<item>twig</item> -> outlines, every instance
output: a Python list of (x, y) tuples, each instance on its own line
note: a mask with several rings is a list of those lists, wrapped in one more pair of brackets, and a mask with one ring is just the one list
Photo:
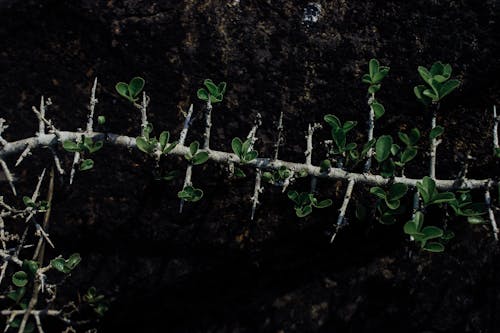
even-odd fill
[(499, 140), (498, 127), (500, 119), (500, 116), (497, 115), (496, 105), (494, 105), (493, 108), (494, 125), (493, 126), (493, 144), (494, 152), (498, 149), (500, 148), (499, 145)]
[[(193, 111), (193, 105), (192, 103), (185, 118), (184, 125), (179, 138), (179, 145), (184, 145), (189, 129), (191, 122), (192, 115)], [(184, 179), (183, 189), (187, 186), (191, 184), (192, 167), (192, 163), (189, 163), (186, 169), (185, 180)], [(180, 202), (179, 209), (179, 213), (182, 213), (183, 208), (184, 204), (184, 199), (181, 199)]]
[[(373, 100), (374, 102), (375, 95), (373, 92), (368, 102), (370, 110), (369, 113), (368, 125), (368, 129), (367, 142), (371, 141), (373, 139), (375, 123), (375, 116), (374, 111), (372, 106)], [(366, 163), (365, 161), (364, 172), (366, 173), (370, 171), (372, 162), (373, 148), (370, 148), (367, 152), (366, 156), (367, 158)]]
[(277, 129), (278, 133), (277, 134), (277, 139), (274, 146), (274, 160), (278, 160), (279, 148), (282, 142), (282, 133), (284, 128), (283, 125), (283, 115), (284, 115), (283, 111), (281, 111), (278, 123)]
[[(306, 137), (307, 144), (307, 148), (305, 152), (306, 161), (306, 165), (312, 165), (313, 143), (313, 135), (315, 130), (318, 129), (322, 128), (321, 124), (317, 123), (313, 123), (315, 124), (309, 124), (308, 127), (308, 133)], [(317, 182), (317, 178), (313, 176), (311, 178), (311, 193), (315, 193), (316, 189)]]
[(148, 125), (147, 114), (147, 107), (149, 103), (148, 98), (145, 91), (144, 93), (143, 91), (143, 97), (142, 102), (140, 106), (141, 116), (141, 134), (144, 138), (145, 135), (145, 132)]
[(14, 196), (18, 196), (17, 195), (16, 189), (14, 183), (14, 178), (7, 165), (5, 161), (1, 158), (0, 159), (0, 164), (3, 170), (3, 172), (9, 184), (14, 195)]
[(211, 119), (212, 105), (210, 100), (210, 96), (209, 96), (206, 104), (205, 117), (205, 123), (204, 142), (203, 149), (208, 150), (210, 150), (210, 140), (211, 128), (212, 124)]
[[(437, 151), (437, 147), (441, 142), (442, 141), (435, 138), (433, 138), (432, 140), (431, 138), (430, 151), (430, 163), (429, 174), (432, 179), (436, 179), (436, 167)], [(439, 104), (438, 102), (433, 109), (433, 114), (431, 122), (431, 132), (436, 126), (437, 111), (439, 110)]]
[(15, 164), (15, 167), (17, 167), (24, 159), (30, 155), (31, 155), (31, 150), (32, 148), (30, 144), (28, 144), (25, 149), (19, 157)]
[(189, 127), (191, 124), (191, 120), (193, 112), (193, 104), (191, 104), (187, 114), (186, 114), (183, 128), (180, 134), (179, 140), (178, 144), (183, 145), (184, 145), (186, 138), (188, 133)]
[(50, 146), (50, 149), (52, 153), (54, 161), (54, 164), (57, 170), (60, 175), (64, 175), (65, 173), (64, 169), (62, 167), (61, 162), (58, 156), (54, 147)]
[(347, 187), (342, 205), (339, 211), (339, 215), (337, 221), (334, 233), (331, 238), (330, 242), (331, 244), (334, 240), (338, 232), (343, 226), (344, 224), (346, 211), (351, 198), (352, 192), (355, 184), (354, 180), (350, 179)]
[(4, 146), (7, 145), (8, 142), (2, 137), (3, 132), (8, 128), (8, 125), (4, 124), (6, 123), (6, 120), (4, 118), (0, 118), (0, 145)]
[(93, 128), (94, 114), (95, 106), (98, 102), (97, 98), (95, 97), (97, 85), (97, 77), (96, 77), (92, 88), (91, 91), (91, 95), (89, 105), (89, 111), (87, 125), (86, 130), (87, 134), (91, 133), (93, 132)]
[[(252, 206), (251, 216), (251, 220), (253, 220), (255, 214), (256, 208), (259, 202), (259, 195), (262, 191), (261, 184), (261, 172), (257, 167), (256, 172), (254, 186), (254, 192), (251, 198)], [(257, 114), (254, 125), (251, 130), (247, 137), (251, 142), (250, 146), (250, 150), (252, 150), (255, 143), (257, 139), (256, 136), (256, 132), (258, 128), (261, 124), (261, 116), (259, 112)]]
[(491, 226), (492, 226), (493, 235), (496, 241), (498, 241), (498, 235), (499, 231), (497, 225), (495, 217), (493, 210), (491, 206), (491, 200), (490, 191), (488, 187), (485, 191), (484, 198), (485, 198), (485, 202), (488, 212)]

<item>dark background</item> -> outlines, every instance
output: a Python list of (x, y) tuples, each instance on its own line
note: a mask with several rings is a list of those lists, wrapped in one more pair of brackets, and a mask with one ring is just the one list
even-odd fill
[[(114, 83), (143, 75), (151, 100), (149, 116), (157, 134), (166, 128), (177, 137), (183, 123), (182, 111), (194, 103), (197, 120), (186, 141), (201, 140), (203, 104), (195, 98), (204, 78), (229, 82), (224, 102), (214, 107), (212, 148), (229, 151), (231, 138), (246, 136), (258, 111), (263, 119), (256, 146), (262, 156), (271, 155), (277, 118), (283, 109), (286, 142), (279, 156), (288, 161), (304, 161), (306, 125), (322, 121), (323, 114), (332, 113), (344, 120), (358, 120), (358, 127), (352, 138), (363, 143), (368, 109), (366, 87), (360, 80), (372, 56), (392, 68), (377, 98), (386, 106), (386, 115), (377, 122), (376, 134), (392, 134), (418, 126), (426, 136), (431, 120), (413, 96), (412, 87), (420, 81), (415, 68), (439, 60), (450, 63), (463, 85), (443, 103), (437, 122), (447, 128), (438, 152), (437, 176), (448, 179), (457, 176), (468, 151), (476, 158), (470, 168), (470, 177), (483, 178), (498, 176), (498, 164), (491, 159), (491, 107), (500, 100), (500, 4), (496, 1), (318, 1), (323, 8), (318, 23), (307, 25), (302, 20), (307, 1), (265, 0), (217, 1), (116, 1), (0, 1), (0, 115), (10, 122), (5, 138), (14, 140), (33, 135), (38, 126), (30, 106), (38, 104), (41, 95), (53, 98), (48, 115), (59, 129), (74, 130), (85, 126), (89, 93), (94, 77), (99, 77), (97, 114), (107, 116), (104, 130), (135, 136), (139, 134), (140, 114), (115, 94)], [(333, 197), (334, 205), (303, 220), (295, 217), (291, 202), (276, 189), (265, 188), (254, 222), (249, 219), (253, 186), (253, 170), (245, 180), (229, 180), (225, 168), (210, 163), (194, 169), (194, 184), (206, 192), (201, 202), (185, 206), (185, 212), (179, 216), (176, 194), (182, 186), (182, 179), (167, 183), (153, 180), (153, 162), (138, 153), (106, 147), (95, 156), (96, 165), (93, 171), (77, 174), (75, 185), (68, 187), (66, 178), (57, 181), (51, 235), (61, 253), (80, 252), (84, 260), (60, 296), (69, 300), (92, 284), (114, 301), (100, 324), (101, 332), (500, 332), (500, 258), (488, 226), (470, 226), (460, 219), (448, 224), (457, 235), (444, 254), (433, 255), (419, 251), (404, 237), (401, 226), (384, 227), (375, 221), (358, 221), (353, 217), (332, 246), (328, 243), (346, 185), (339, 182), (319, 181), (320, 198)], [(41, 149), (15, 169), (22, 194), (31, 193), (37, 175), (51, 160), (50, 154)], [(423, 153), (406, 174), (417, 178), (427, 172), (427, 158)], [(326, 130), (318, 131), (314, 162), (321, 161), (326, 150), (318, 141), (329, 136)], [(185, 163), (172, 157), (162, 163), (163, 170), (184, 170)], [(361, 187), (354, 194), (367, 204), (373, 199)], [(61, 151), (67, 171), (73, 157)], [(442, 215), (436, 214), (429, 223), (440, 224)], [(300, 182), (294, 188), (306, 190), (308, 181)]]

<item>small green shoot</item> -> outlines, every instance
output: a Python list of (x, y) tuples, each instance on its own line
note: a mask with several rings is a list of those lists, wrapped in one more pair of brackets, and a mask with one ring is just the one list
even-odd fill
[(138, 96), (144, 88), (145, 82), (144, 78), (138, 77), (134, 77), (128, 84), (124, 82), (120, 82), (116, 84), (115, 88), (118, 93), (123, 97), (130, 101), (130, 102), (134, 103), (138, 100)]
[(220, 82), (217, 86), (211, 79), (207, 79), (203, 82), (206, 88), (200, 88), (197, 92), (197, 96), (200, 100), (205, 101), (209, 101), (209, 97), (212, 104), (221, 102), (226, 91), (226, 82)]

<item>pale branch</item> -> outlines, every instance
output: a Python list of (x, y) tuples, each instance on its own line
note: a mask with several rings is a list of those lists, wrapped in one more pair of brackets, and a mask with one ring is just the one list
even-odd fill
[[(69, 184), (72, 185), (76, 172), (76, 168), (80, 160), (80, 152), (75, 152), (73, 158), (72, 166), (71, 168), (70, 175), (70, 179)], [(77, 144), (78, 143), (81, 141), (81, 137), (79, 135), (76, 139)]]
[(64, 175), (65, 173), (64, 169), (62, 167), (61, 162), (54, 147), (50, 146), (50, 149), (52, 153), (55, 166), (57, 170), (60, 175)]
[(45, 106), (44, 96), (42, 94), (40, 104), (40, 113), (41, 117), (39, 119), (39, 128), (38, 135), (45, 134), (45, 124), (43, 120), (42, 120), (45, 116), (46, 109)]
[(98, 102), (98, 100), (95, 96), (96, 94), (97, 82), (97, 76), (94, 81), (93, 86), (91, 90), (91, 95), (89, 103), (89, 111), (86, 130), (87, 133), (92, 133), (93, 131), (94, 114), (95, 106)]
[(335, 230), (330, 241), (332, 243), (334, 240), (339, 230), (343, 227), (345, 219), (345, 215), (347, 210), (348, 205), (350, 201), (355, 182), (353, 179), (350, 179), (347, 187), (342, 205), (340, 209), (339, 210), (339, 214), (337, 220), (336, 227), (335, 225)]
[(210, 95), (207, 101), (205, 113), (205, 125), (204, 140), (203, 149), (208, 150), (210, 150), (210, 138), (212, 122), (211, 119), (212, 105), (210, 99)]
[(496, 105), (494, 105), (493, 108), (493, 116), (494, 120), (493, 131), (493, 146), (494, 150), (499, 149), (499, 140), (498, 127), (500, 119), (500, 116), (497, 115)]
[(261, 178), (262, 174), (261, 170), (257, 169), (256, 168), (256, 173), (254, 189), (254, 193), (252, 197), (251, 198), (252, 203), (251, 220), (255, 219), (254, 218), (255, 213), (257, 205), (260, 203), (259, 200), (259, 195), (262, 191), (261, 182)]
[[(189, 163), (186, 169), (185, 177), (183, 187), (183, 189), (187, 187), (187, 186), (191, 186), (192, 182), (191, 183), (192, 171), (192, 167), (193, 167), (192, 163)], [(179, 209), (179, 213), (183, 213), (182, 212), (184, 204), (184, 200), (182, 199), (181, 198)]]
[[(262, 191), (261, 184), (261, 177), (262, 175), (260, 170), (256, 167), (256, 172), (254, 186), (254, 192), (251, 198), (252, 206), (251, 216), (251, 220), (253, 220), (255, 214), (256, 208), (259, 202), (259, 195)], [(252, 150), (255, 143), (257, 139), (256, 134), (258, 127), (262, 124), (261, 117), (260, 113), (258, 113), (256, 118), (255, 123), (247, 137), (247, 140), (250, 140), (251, 144), (250, 145), (250, 150)]]
[(0, 118), (0, 145), (5, 146), (8, 142), (2, 137), (2, 133), (8, 128), (8, 125), (4, 124), (6, 123), (6, 120), (4, 118)]
[[(302, 170), (306, 172), (311, 176), (315, 176), (319, 178), (338, 179), (348, 180), (352, 179), (357, 183), (375, 186), (385, 186), (396, 182), (405, 184), (413, 188), (421, 179), (417, 179), (405, 177), (384, 178), (378, 175), (363, 173), (352, 173), (342, 169), (333, 167), (327, 172), (321, 172), (320, 167), (317, 166), (280, 160), (273, 160), (270, 158), (257, 158), (245, 164), (247, 165), (267, 170), (277, 170), (281, 167), (285, 167), (290, 170), (297, 172)], [(38, 137), (32, 137), (16, 141), (10, 142), (0, 150), (0, 161), (4, 158), (21, 151), (28, 143), (32, 142), (34, 148), (43, 147), (54, 146), (59, 143), (55, 134), (46, 134)], [(436, 189), (446, 191), (450, 190), (469, 189), (467, 190), (479, 189), (483, 189), (489, 186), (494, 186), (494, 182), (490, 179), (465, 179), (467, 180), (453, 179), (447, 180), (435, 179)], [(107, 144), (128, 148), (136, 148), (135, 138), (123, 135), (95, 132), (88, 136), (95, 140), (105, 140)], [(235, 154), (221, 151), (208, 150), (209, 159), (215, 162), (226, 164), (232, 163), (236, 164), (240, 164), (240, 160)], [(77, 132), (61, 131), (60, 136), (63, 141), (68, 140), (75, 140), (79, 138), (81, 133)], [(183, 156), (189, 152), (189, 147), (182, 145), (178, 145), (168, 154), (172, 155)]]
[(19, 165), (24, 159), (30, 155), (31, 155), (31, 149), (32, 149), (31, 145), (28, 144), (22, 153), (17, 160), (15, 164), (15, 167), (19, 166)]
[(282, 142), (282, 135), (284, 127), (283, 126), (283, 118), (284, 112), (282, 111), (281, 110), (280, 115), (277, 127), (277, 138), (274, 147), (274, 160), (276, 160), (278, 159), (279, 151), (280, 146)]
[(193, 112), (193, 104), (191, 104), (189, 109), (186, 115), (185, 116), (184, 125), (182, 130), (180, 134), (178, 144), (183, 145), (184, 145), (188, 132), (190, 124), (191, 124), (191, 120)]
[(149, 99), (145, 92), (143, 92), (143, 96), (141, 105), (139, 106), (141, 113), (141, 136), (145, 137), (145, 132), (148, 125), (147, 114), (147, 108), (149, 103)]
[[(310, 166), (312, 165), (313, 143), (313, 135), (315, 130), (318, 129), (322, 128), (321, 124), (317, 123), (313, 123), (315, 124), (309, 124), (308, 127), (308, 133), (306, 137), (306, 150), (304, 154), (305, 154), (306, 160), (306, 165)], [(313, 193), (316, 191), (317, 179), (315, 176), (311, 176), (311, 188), (310, 192)]]
[[(367, 142), (371, 141), (373, 139), (375, 123), (375, 116), (372, 104), (373, 103), (375, 97), (373, 92), (368, 102), (370, 109), (369, 114), (368, 125), (368, 129)], [(365, 173), (370, 172), (372, 162), (373, 148), (371, 148), (367, 151), (366, 155), (367, 159), (365, 163), (364, 170)]]
[[(178, 144), (183, 145), (184, 145), (188, 133), (189, 127), (191, 123), (191, 119), (193, 111), (193, 105), (192, 103), (186, 115), (184, 125), (182, 130), (180, 136)], [(184, 182), (183, 189), (187, 186), (191, 185), (192, 165), (190, 162), (186, 169), (185, 179)], [(183, 208), (184, 204), (184, 199), (180, 199), (179, 213), (182, 213)]]
[(498, 241), (498, 235), (499, 231), (497, 225), (494, 213), (492, 208), (491, 201), (490, 191), (488, 187), (485, 191), (484, 196), (485, 200), (485, 204), (487, 208), (491, 226), (492, 228), (494, 238)]
[[(437, 151), (437, 147), (441, 142), (441, 140), (436, 139), (438, 138), (433, 138), (432, 140), (431, 138), (430, 151), (430, 159), (429, 176), (433, 179), (437, 178), (436, 177), (436, 167)], [(431, 122), (431, 132), (436, 126), (437, 112), (439, 109), (439, 103), (433, 107), (433, 114)]]
[(14, 180), (15, 180), (7, 165), (5, 161), (0, 157), (0, 166), (1, 166), (6, 179), (8, 182), (15, 197), (16, 195), (17, 197), (16, 187), (15, 189)]
[[(37, 116), (40, 122), (42, 122), (49, 128), (49, 132), (54, 134), (59, 137), (59, 130), (53, 125), (51, 121), (46, 118), (42, 113), (33, 106), (32, 109), (32, 110)], [(48, 98), (47, 103), (51, 100), (49, 99)], [(39, 133), (37, 136), (39, 136), (41, 135)], [(45, 133), (43, 133), (42, 135), (45, 135)]]

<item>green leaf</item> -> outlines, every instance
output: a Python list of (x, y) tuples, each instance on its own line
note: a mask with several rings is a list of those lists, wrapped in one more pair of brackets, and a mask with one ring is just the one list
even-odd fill
[(429, 137), (431, 140), (434, 139), (443, 134), (444, 130), (445, 129), (441, 126), (435, 126), (430, 132)]
[(134, 77), (130, 82), (128, 86), (128, 88), (129, 96), (133, 99), (135, 99), (140, 93), (144, 87), (145, 83), (145, 81), (143, 78), (139, 77)]
[(25, 206), (35, 208), (36, 204), (33, 202), (31, 198), (27, 196), (23, 196), (23, 204), (24, 202)]
[(341, 123), (338, 117), (335, 116), (330, 114), (328, 114), (324, 116), (324, 121), (330, 125), (333, 129), (336, 129), (341, 127)]
[(66, 267), (72, 270), (81, 262), (81, 257), (79, 253), (73, 253), (66, 261)]
[(387, 197), (385, 201), (385, 202), (388, 208), (392, 210), (395, 210), (399, 208), (400, 206), (400, 200), (389, 200)]
[(314, 205), (317, 208), (325, 208), (331, 206), (333, 203), (334, 202), (330, 199), (326, 199), (324, 200), (323, 200)]
[(438, 99), (438, 95), (437, 95), (432, 91), (429, 89), (427, 89), (423, 91), (423, 95), (427, 96), (428, 97), (433, 101), (437, 101)]
[(24, 296), (26, 292), (26, 288), (24, 287), (20, 287), (19, 289), (13, 290), (7, 293), (7, 297), (13, 301), (17, 304)]
[(347, 133), (349, 131), (357, 125), (357, 122), (355, 121), (346, 121), (342, 127), (344, 131), (345, 132)]
[(81, 171), (84, 171), (92, 169), (94, 165), (94, 161), (91, 159), (84, 159), (81, 163), (79, 167), (80, 172)]
[(423, 249), (429, 252), (438, 253), (443, 252), (445, 248), (443, 244), (436, 242), (429, 242), (424, 245)]
[(394, 156), (397, 155), (400, 150), (400, 146), (396, 144), (392, 144), (391, 146), (391, 150), (390, 150), (392, 155)]
[(394, 176), (395, 168), (395, 164), (392, 158), (389, 158), (381, 163), (380, 168), (380, 175), (385, 178), (389, 178)]
[(424, 234), (420, 233), (418, 229), (418, 225), (413, 221), (409, 221), (404, 225), (403, 229), (405, 233), (406, 234), (411, 235), (424, 236)]
[(369, 74), (364, 74), (362, 77), (362, 81), (363, 83), (372, 84), (372, 82), (371, 78)]
[(177, 146), (178, 142), (176, 141), (174, 142), (170, 143), (172, 144), (167, 145), (163, 151), (164, 154), (168, 154), (169, 153)]
[(246, 156), (244, 158), (245, 162), (249, 162), (257, 158), (258, 154), (258, 152), (254, 150), (251, 151), (244, 155)]
[(218, 86), (218, 90), (221, 95), (224, 95), (226, 91), (227, 86), (226, 82), (220, 82)]
[(371, 85), (368, 89), (368, 93), (373, 94), (379, 91), (381, 86), (380, 84), (373, 84), (375, 85)]
[(99, 117), (98, 115), (98, 124), (100, 125), (104, 125), (106, 121), (106, 120), (105, 116), (100, 115)]
[(449, 202), (455, 200), (455, 196), (454, 193), (448, 192), (444, 192), (442, 193), (438, 193), (433, 196), (432, 197), (430, 201), (431, 204), (435, 204)]
[(439, 95), (440, 99), (441, 99), (450, 93), (454, 90), (460, 85), (460, 81), (456, 80), (451, 80), (446, 82), (440, 87), (439, 91)]
[(443, 234), (443, 230), (437, 227), (433, 226), (426, 226), (420, 231), (424, 234), (423, 238), (424, 240), (428, 240), (441, 237)]
[(433, 76), (440, 75), (443, 73), (444, 65), (439, 61), (437, 61), (431, 66), (430, 73)]
[(128, 84), (127, 84), (123, 82), (118, 82), (115, 86), (116, 91), (123, 97), (130, 99), (128, 95)]
[(190, 152), (191, 156), (194, 156), (197, 152), (199, 148), (199, 142), (197, 141), (195, 141), (191, 143), (189, 147)]
[(166, 146), (168, 143), (170, 135), (168, 131), (164, 131), (160, 134), (159, 139), (160, 146), (162, 150), (163, 151), (166, 147)]
[(386, 194), (384, 190), (382, 188), (378, 187), (373, 187), (371, 188), (370, 189), (370, 193), (376, 196), (381, 199), (385, 199), (386, 198)]
[(326, 172), (331, 168), (331, 164), (330, 160), (326, 159), (327, 160), (323, 160), (320, 164), (320, 172)]
[(240, 138), (237, 137), (233, 139), (231, 145), (232, 145), (232, 149), (235, 154), (239, 157), (241, 158), (242, 154), (242, 142)]
[(220, 93), (218, 88), (217, 85), (215, 85), (211, 79), (206, 79), (204, 82), (205, 87), (207, 88), (210, 95), (215, 96), (219, 95)]
[(145, 153), (149, 154), (153, 152), (154, 148), (155, 147), (148, 142), (145, 138), (141, 136), (136, 138), (136, 144), (137, 148)]
[(199, 165), (204, 163), (209, 159), (209, 155), (208, 152), (202, 151), (204, 152), (200, 152), (195, 155), (192, 160), (193, 165)]
[(246, 175), (242, 169), (236, 167), (234, 171), (234, 176), (237, 178), (245, 178), (246, 176)]
[(270, 172), (267, 171), (262, 173), (262, 180), (269, 183), (274, 183), (275, 181), (273, 174)]
[(332, 129), (332, 136), (335, 143), (339, 149), (343, 151), (345, 147), (346, 143), (346, 135), (345, 131), (341, 128), (336, 128), (338, 129)]
[(374, 112), (375, 118), (377, 120), (381, 117), (382, 117), (385, 112), (385, 109), (383, 105), (377, 102), (375, 102), (371, 104), (371, 106)]
[(89, 153), (94, 153), (101, 149), (103, 146), (103, 141), (98, 141), (94, 143), (91, 143), (93, 144), (87, 146)]
[(197, 92), (197, 96), (200, 100), (204, 101), (208, 101), (208, 97), (209, 95), (207, 91), (203, 88), (200, 88)]
[(420, 130), (419, 132), (418, 128), (414, 128), (410, 130), (409, 139), (410, 137), (410, 143), (411, 145), (415, 145), (418, 141), (419, 140), (421, 135), (420, 134)]
[(22, 266), (23, 270), (27, 272), (29, 276), (35, 276), (38, 269), (38, 263), (32, 260), (24, 260)]
[(442, 74), (442, 75), (448, 79), (451, 77), (452, 69), (450, 64), (446, 64), (443, 69)]
[(423, 66), (419, 66), (418, 69), (417, 69), (420, 75), (425, 82), (429, 83), (432, 78), (432, 74), (424, 67)]
[(298, 203), (298, 199), (299, 195), (297, 191), (293, 190), (289, 191), (288, 191), (287, 195), (289, 199), (290, 199), (296, 203)]
[(312, 213), (312, 208), (310, 205), (302, 207), (296, 208), (295, 207), (296, 215), (300, 218), (304, 217)]
[(18, 271), (12, 275), (12, 281), (15, 286), (20, 287), (24, 287), (28, 282), (28, 275), (26, 272), (22, 271)]
[(400, 183), (396, 183), (392, 184), (386, 197), (390, 200), (395, 200), (400, 199), (406, 195), (408, 188), (406, 184)]
[(63, 142), (63, 147), (66, 151), (73, 152), (81, 152), (82, 150), (80, 146), (80, 145), (75, 142), (70, 140), (67, 140)]
[(375, 76), (379, 71), (379, 61), (376, 59), (371, 59), (369, 62), (369, 74), (373, 82), (373, 80)]
[(467, 218), (467, 222), (470, 224), (481, 224), (486, 223), (486, 220), (480, 216), (468, 216)]
[(403, 152), (401, 156), (401, 161), (404, 165), (405, 164), (412, 160), (416, 157), (417, 153), (417, 149), (412, 147), (407, 147)]
[(57, 258), (50, 261), (50, 263), (51, 267), (63, 273), (67, 273), (69, 272), (66, 267), (66, 261), (62, 258)]
[(375, 149), (376, 153), (375, 157), (378, 162), (380, 162), (384, 161), (389, 157), (391, 148), (393, 143), (393, 140), (391, 136), (387, 135), (382, 135), (384, 136), (379, 137), (376, 143)]

